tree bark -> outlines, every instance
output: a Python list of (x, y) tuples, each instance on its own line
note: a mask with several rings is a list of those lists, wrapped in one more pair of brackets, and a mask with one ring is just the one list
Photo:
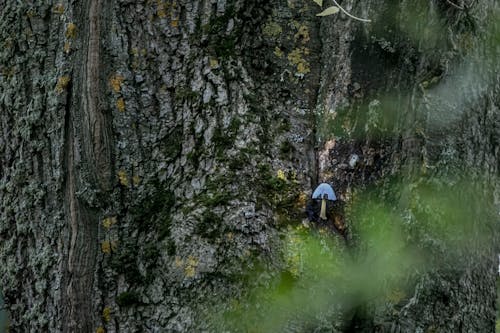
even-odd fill
[[(212, 329), (204, 319), (211, 311), (226, 309), (223, 300), (241, 295), (247, 284), (241, 280), (249, 268), (281, 267), (280, 242), (281, 227), (301, 221), (303, 198), (319, 180), (330, 181), (347, 205), (353, 192), (370, 184), (388, 184), (389, 175), (415, 175), (416, 170), (437, 176), (471, 168), (489, 181), (496, 197), (488, 197), (492, 211), (499, 206), (499, 83), (495, 49), (486, 47), (484, 36), (493, 36), (489, 14), (499, 10), (494, 0), (471, 4), (440, 1), (413, 2), (402, 0), (343, 1), (343, 8), (372, 18), (373, 24), (363, 24), (341, 15), (318, 18), (319, 7), (311, 0), (234, 1), (216, 0), (10, 1), (0, 1), (0, 257), (1, 288), (8, 310), (12, 332), (194, 332)], [(397, 315), (377, 312), (345, 318), (345, 326), (367, 331), (402, 331), (485, 332), (493, 330), (495, 313), (495, 260), (498, 250), (496, 231), (486, 254), (483, 246), (464, 260), (459, 272), (444, 269), (421, 277), (412, 296)], [(414, 17), (430, 17), (429, 23), (444, 30), (436, 35)], [(355, 153), (361, 164), (351, 169), (348, 162)], [(465, 73), (480, 73), (457, 85)]]

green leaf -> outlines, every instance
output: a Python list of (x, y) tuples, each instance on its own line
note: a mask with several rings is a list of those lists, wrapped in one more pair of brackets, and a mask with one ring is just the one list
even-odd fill
[(312, 0), (319, 5), (321, 7), (323, 3), (323, 0)]
[(340, 9), (336, 6), (332, 6), (326, 9), (322, 12), (316, 15), (317, 16), (326, 16), (334, 14), (338, 12), (339, 10)]

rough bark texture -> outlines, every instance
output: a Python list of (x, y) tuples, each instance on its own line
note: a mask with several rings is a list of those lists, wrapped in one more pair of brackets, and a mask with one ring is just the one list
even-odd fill
[[(224, 299), (241, 295), (247, 269), (262, 264), (280, 268), (280, 227), (301, 219), (303, 197), (318, 180), (330, 180), (347, 203), (356, 187), (384, 183), (391, 174), (415, 175), (415, 170), (438, 175), (457, 172), (463, 167), (474, 168), (473, 174), (486, 176), (497, 195), (490, 204), (498, 209), (500, 188), (498, 181), (500, 122), (498, 109), (500, 88), (495, 48), (484, 48), (491, 22), (487, 14), (499, 9), (495, 0), (460, 4), (462, 10), (445, 1), (343, 1), (343, 7), (371, 18), (375, 22), (367, 26), (341, 15), (319, 19), (314, 1), (296, 0), (156, 0), (88, 0), (80, 1), (0, 1), (0, 260), (1, 288), (9, 311), (12, 332), (93, 332), (104, 327), (107, 332), (194, 332), (211, 329), (204, 316), (225, 308)], [(420, 277), (415, 293), (397, 312), (368, 311), (363, 318), (345, 316), (345, 326), (355, 331), (493, 332), (495, 313), (495, 242), (486, 254), (483, 246), (463, 260), (460, 271), (449, 268)], [(427, 31), (414, 17), (427, 17), (445, 32)], [(354, 153), (361, 159), (357, 167), (348, 167)]]

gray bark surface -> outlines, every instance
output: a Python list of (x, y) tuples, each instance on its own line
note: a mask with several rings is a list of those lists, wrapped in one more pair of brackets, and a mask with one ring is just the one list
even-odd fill
[[(444, 1), (415, 2), (403, 0), (343, 1), (342, 6), (374, 21), (369, 26), (340, 15), (318, 19), (314, 1), (139, 0), (29, 1), (0, 1), (0, 287), (8, 309), (11, 332), (197, 332), (215, 330), (205, 317), (228, 308), (224, 301), (243, 295), (249, 286), (266, 284), (283, 264), (280, 245), (283, 227), (303, 219), (303, 198), (319, 180), (330, 181), (347, 204), (356, 189), (375, 184), (383, 188), (395, 174), (412, 179), (417, 171), (436, 178), (472, 169), (492, 211), (498, 210), (500, 189), (498, 178), (500, 133), (498, 51), (493, 45), (490, 14), (499, 10), (496, 0), (458, 4), (462, 10)], [(469, 247), (457, 263), (420, 276), (413, 294), (386, 313), (365, 305), (344, 313), (341, 321), (328, 329), (361, 332), (493, 332), (495, 316), (495, 263), (498, 244), (497, 228), (493, 228), (487, 246)], [(244, 281), (250, 268), (271, 271), (264, 281)], [(445, 32), (435, 36), (414, 17), (428, 17)], [(348, 168), (353, 153), (360, 157), (359, 167)], [(477, 225), (496, 217), (478, 215)], [(356, 238), (348, 214), (343, 219)]]

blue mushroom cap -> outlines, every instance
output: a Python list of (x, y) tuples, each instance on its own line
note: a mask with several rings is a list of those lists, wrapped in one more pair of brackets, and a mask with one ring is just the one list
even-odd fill
[(337, 200), (337, 198), (333, 189), (330, 185), (326, 183), (322, 183), (317, 187), (313, 193), (312, 198), (315, 199), (322, 199), (326, 193), (326, 195), (328, 200), (333, 201)]

